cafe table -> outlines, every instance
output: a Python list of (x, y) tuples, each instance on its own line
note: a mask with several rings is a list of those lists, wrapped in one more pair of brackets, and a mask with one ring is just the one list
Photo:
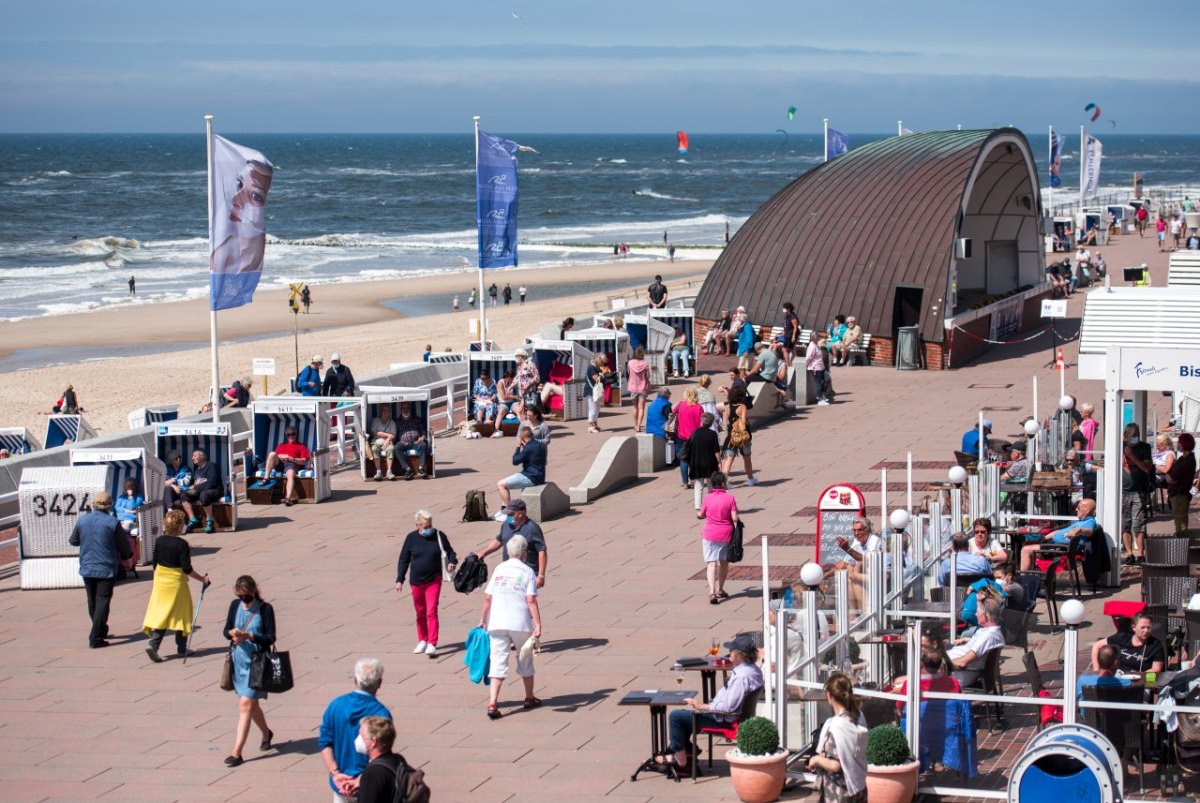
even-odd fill
[(651, 728), (651, 749), (650, 756), (640, 764), (630, 777), (631, 782), (636, 781), (639, 774), (645, 771), (652, 771), (666, 774), (676, 782), (680, 782), (680, 777), (674, 764), (659, 764), (655, 758), (669, 751), (669, 737), (667, 719), (667, 707), (683, 705), (685, 700), (696, 696), (699, 692), (695, 690), (674, 689), (670, 690), (638, 690), (627, 692), (618, 704), (624, 706), (643, 706), (649, 711)]

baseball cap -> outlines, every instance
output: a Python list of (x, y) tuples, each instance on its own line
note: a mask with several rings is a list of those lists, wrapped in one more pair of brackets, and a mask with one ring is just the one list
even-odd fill
[(316, 363), (323, 363), (324, 361), (322, 355), (317, 354), (312, 356), (311, 362)]
[(528, 357), (529, 355), (527, 351), (523, 349), (518, 349), (514, 351), (514, 356)]
[(331, 362), (340, 362), (340, 353), (335, 352), (331, 354), (331, 359), (330, 357)]
[(526, 503), (521, 499), (513, 499), (504, 507), (504, 511), (508, 513), (517, 512), (525, 512), (527, 508)]
[(724, 643), (723, 647), (728, 650), (737, 650), (744, 654), (749, 653), (757, 649), (753, 639), (747, 635), (740, 635), (729, 641)]
[(993, 429), (993, 424), (991, 420), (986, 418), (982, 420), (982, 424), (983, 428), (988, 429)]

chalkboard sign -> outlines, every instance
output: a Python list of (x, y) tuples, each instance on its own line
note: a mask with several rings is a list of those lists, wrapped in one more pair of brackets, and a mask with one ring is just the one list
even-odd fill
[(865, 513), (865, 500), (861, 492), (852, 485), (835, 485), (824, 490), (818, 501), (816, 551), (815, 561), (819, 563), (833, 563), (843, 560), (848, 556), (837, 544), (837, 539), (841, 537), (853, 540), (852, 529), (854, 520)]

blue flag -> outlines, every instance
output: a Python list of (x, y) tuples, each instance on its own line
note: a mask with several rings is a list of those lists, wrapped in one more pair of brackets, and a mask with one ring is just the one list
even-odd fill
[(241, 306), (250, 303), (262, 272), (266, 232), (264, 209), (273, 174), (273, 165), (259, 152), (216, 136), (213, 140), (212, 172), (210, 177), (213, 203), (210, 224), (210, 310), (215, 311)]
[(1060, 168), (1061, 158), (1063, 145), (1065, 144), (1065, 136), (1059, 134), (1055, 134), (1051, 128), (1050, 136), (1049, 177), (1049, 187), (1054, 188), (1061, 187)]
[(477, 215), (479, 259), (479, 269), (517, 266), (517, 229), (518, 187), (516, 154), (519, 148), (517, 143), (488, 134), (479, 130), (477, 146)]
[(849, 140), (846, 134), (831, 128), (827, 128), (827, 139), (826, 160), (832, 159), (847, 152), (848, 148)]

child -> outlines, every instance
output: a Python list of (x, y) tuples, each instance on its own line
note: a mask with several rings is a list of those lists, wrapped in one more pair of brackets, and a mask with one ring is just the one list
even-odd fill
[(128, 477), (125, 482), (123, 495), (117, 499), (114, 506), (117, 517), (122, 528), (131, 535), (137, 536), (137, 511), (145, 502), (144, 498), (138, 492), (136, 480)]

